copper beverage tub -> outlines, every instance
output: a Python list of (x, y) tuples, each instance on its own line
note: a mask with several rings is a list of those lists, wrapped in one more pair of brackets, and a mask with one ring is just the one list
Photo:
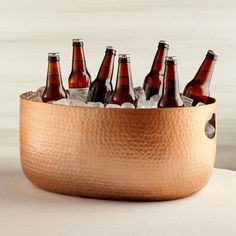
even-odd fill
[(151, 109), (110, 109), (83, 107), (74, 107), (46, 104), (25, 99), (23, 94), (20, 98), (20, 154), (22, 167), (25, 174), (32, 183), (43, 189), (54, 192), (77, 196), (108, 199), (129, 200), (166, 200), (182, 198), (190, 195), (202, 189), (207, 183), (211, 175), (214, 164), (216, 151), (216, 136), (211, 139), (207, 137), (204, 130), (207, 122), (216, 112), (216, 103), (214, 99), (210, 99), (210, 104), (198, 107)]

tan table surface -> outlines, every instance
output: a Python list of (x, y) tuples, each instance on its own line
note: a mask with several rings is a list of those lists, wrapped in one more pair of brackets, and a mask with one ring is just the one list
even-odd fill
[(0, 235), (4, 235), (8, 236), (15, 235), (64, 235), (113, 235), (209, 235), (224, 235), (231, 236), (236, 235), (236, 172), (222, 169), (214, 169), (213, 175), (208, 185), (200, 192), (188, 198), (173, 201), (159, 202), (126, 202), (102, 200), (90, 199), (66, 196), (47, 192), (39, 189), (31, 184), (25, 177), (21, 170), (19, 161), (15, 159), (2, 159), (0, 162)]

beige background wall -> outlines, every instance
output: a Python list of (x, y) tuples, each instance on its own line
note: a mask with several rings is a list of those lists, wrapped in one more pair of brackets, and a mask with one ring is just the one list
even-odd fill
[(62, 74), (66, 85), (71, 66), (71, 38), (84, 37), (85, 45), (85, 50), (88, 68), (93, 78), (95, 77), (107, 45), (112, 45), (117, 48), (119, 53), (130, 53), (134, 85), (141, 85), (145, 76), (149, 70), (160, 39), (166, 39), (170, 44), (170, 54), (177, 55), (181, 90), (187, 82), (192, 79), (204, 57), (207, 49), (213, 49), (221, 54), (216, 66), (211, 86), (211, 94), (218, 99), (218, 152), (216, 166), (236, 170), (236, 61), (235, 57), (236, 43), (236, 1), (232, 0), (228, 1), (204, 0), (192, 1), (184, 0), (180, 1), (130, 0), (121, 0), (117, 1), (107, 0), (94, 1), (90, 0), (84, 1), (79, 0), (55, 1), (9, 0), (0, 2), (0, 86), (1, 90), (0, 97), (0, 158), (18, 158), (18, 97), (22, 92), (34, 89), (45, 84), (47, 64), (47, 52), (52, 51), (59, 51), (61, 55)]

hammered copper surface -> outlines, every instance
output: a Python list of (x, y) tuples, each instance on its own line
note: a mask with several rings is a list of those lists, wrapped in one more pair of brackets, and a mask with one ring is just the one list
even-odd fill
[(71, 195), (99, 198), (135, 200), (164, 200), (181, 198), (192, 194), (203, 188), (209, 180), (214, 164), (216, 148), (216, 136), (212, 139), (207, 138), (204, 131), (205, 125), (215, 111), (215, 101), (210, 105), (188, 108), (150, 109), (107, 109), (83, 107), (71, 107), (33, 102), (20, 97), (20, 148), (22, 168), (25, 174), (32, 183), (46, 190)]

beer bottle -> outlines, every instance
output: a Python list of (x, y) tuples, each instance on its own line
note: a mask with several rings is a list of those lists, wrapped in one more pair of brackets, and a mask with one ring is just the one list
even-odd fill
[(116, 53), (116, 50), (112, 48), (114, 47), (108, 46), (106, 49), (104, 58), (103, 60), (97, 76), (95, 80), (91, 83), (88, 94), (87, 98), (87, 102), (101, 102), (106, 104), (109, 103), (113, 90), (111, 81), (112, 79), (114, 67), (114, 61)]
[(169, 47), (169, 45), (166, 41), (162, 40), (160, 41), (159, 42), (158, 49), (157, 51), (150, 71), (145, 78), (143, 86), (143, 88), (145, 92), (147, 100), (151, 99), (149, 98), (159, 93), (160, 88), (162, 81), (164, 70), (165, 58), (167, 55)]
[(126, 102), (132, 103), (136, 106), (137, 101), (133, 88), (130, 65), (130, 58), (128, 54), (120, 54), (119, 57), (118, 64), (119, 62), (118, 68), (116, 84), (114, 93), (113, 94), (111, 99), (111, 103), (121, 105)]
[(210, 97), (209, 87), (212, 75), (218, 55), (214, 51), (210, 50), (209, 49), (204, 60), (195, 76), (186, 86), (183, 93), (183, 99), (188, 106), (196, 106), (199, 102), (203, 103), (207, 103), (208, 99), (209, 95)]
[(170, 56), (171, 57), (166, 57), (165, 64), (165, 69), (163, 81), (162, 95), (158, 103), (158, 107), (162, 108), (167, 107), (183, 107), (183, 102), (180, 95), (179, 90), (179, 83), (177, 69), (177, 61), (176, 57)]
[(73, 39), (73, 49), (72, 66), (72, 70), (69, 77), (68, 82), (69, 88), (70, 98), (77, 99), (79, 99), (85, 101), (86, 99), (90, 84), (91, 80), (91, 78), (86, 66), (85, 56), (83, 46), (83, 40), (81, 39)]
[(66, 91), (63, 86), (62, 81), (61, 73), (60, 69), (60, 65), (59, 60), (60, 60), (59, 53), (49, 53), (48, 56), (48, 63), (47, 80), (45, 89), (42, 95), (42, 100), (43, 102), (54, 101), (64, 98), (67, 98), (67, 94)]

